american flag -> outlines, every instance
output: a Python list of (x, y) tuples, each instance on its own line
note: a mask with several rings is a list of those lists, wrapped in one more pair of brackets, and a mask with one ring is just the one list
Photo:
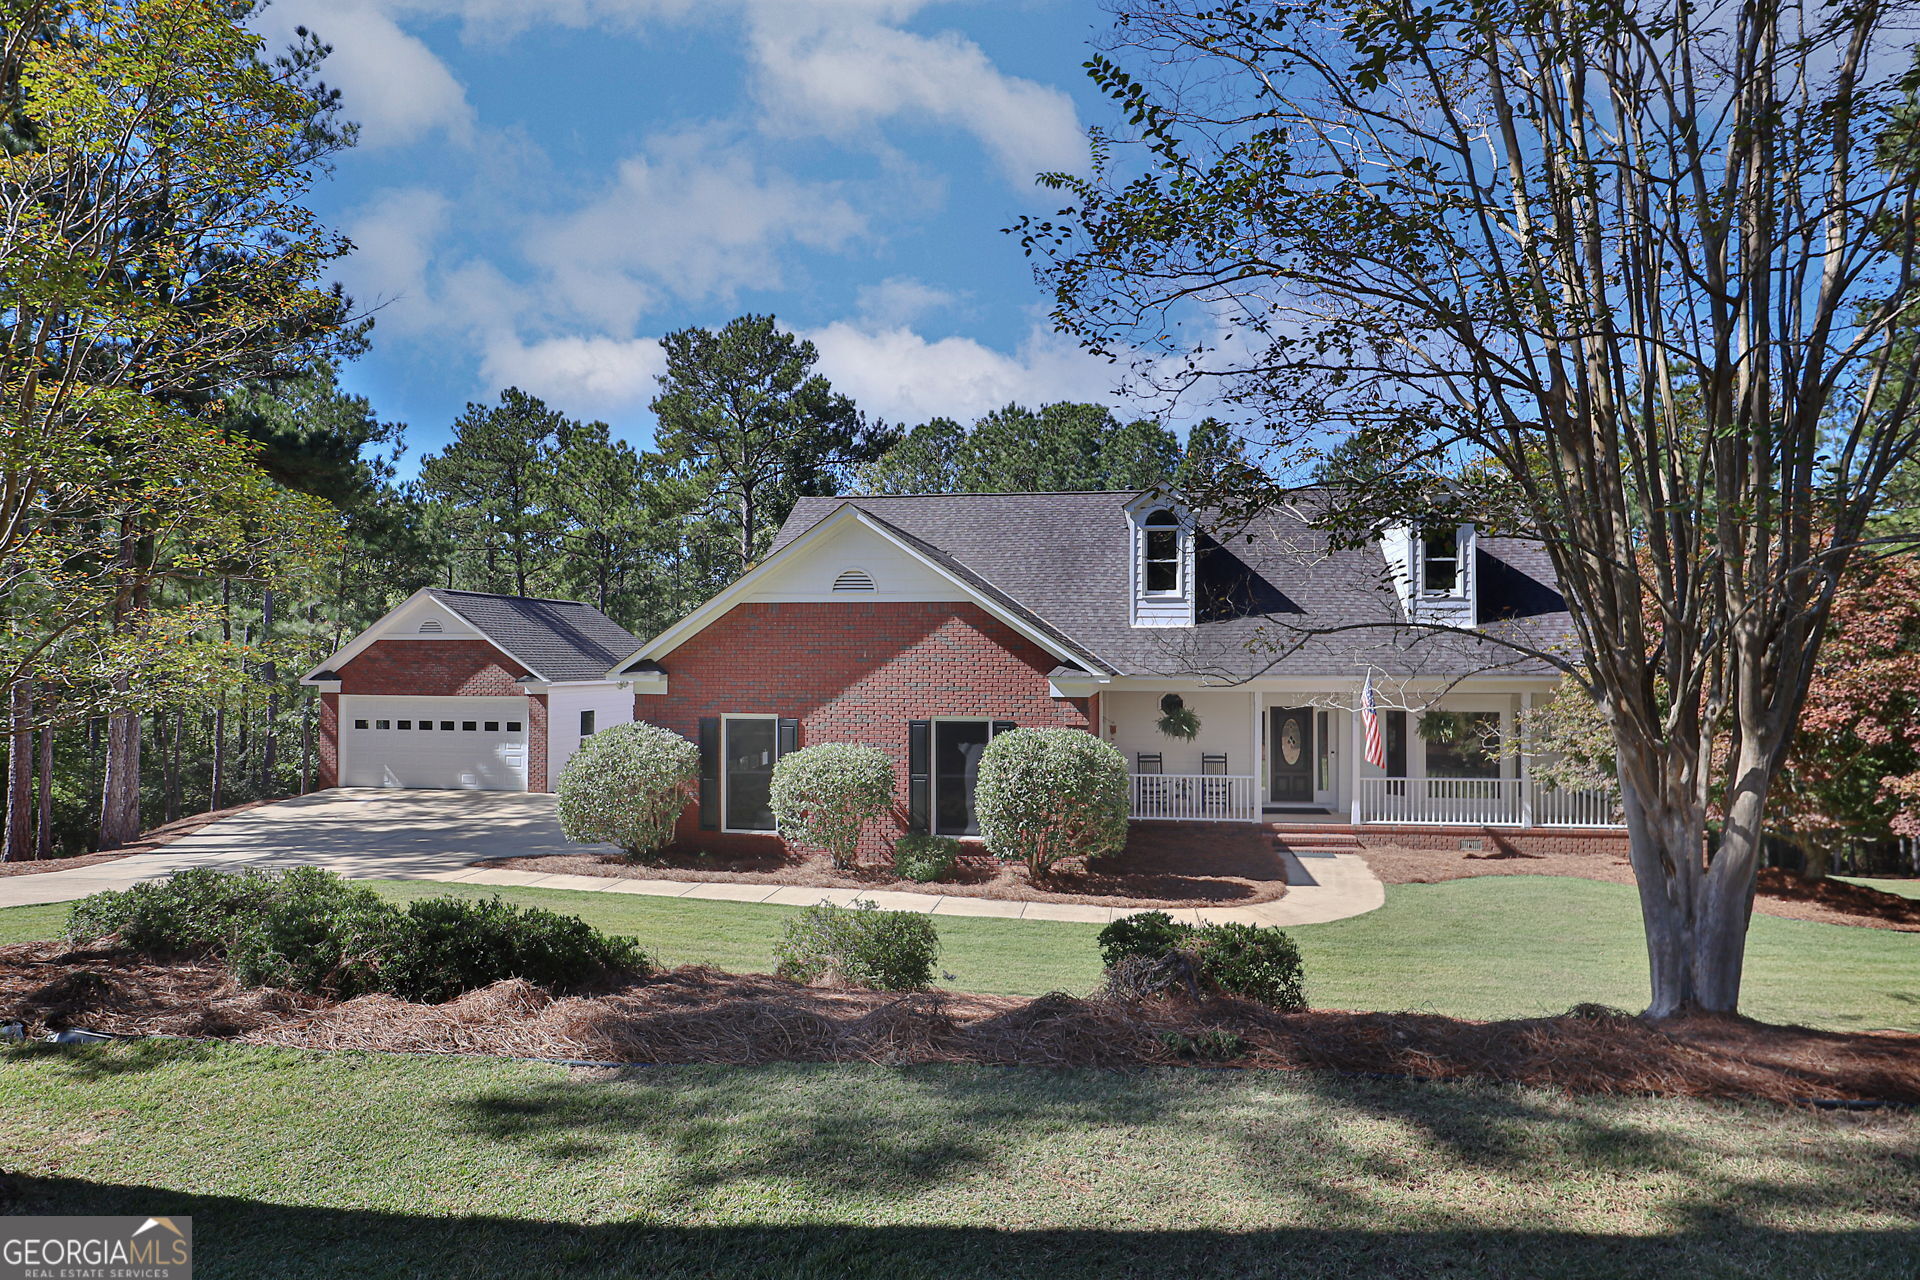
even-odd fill
[(1382, 730), (1369, 674), (1364, 683), (1361, 700), (1361, 718), (1364, 731), (1364, 757), (1367, 762), (1384, 770), (1386, 766), (1386, 757)]

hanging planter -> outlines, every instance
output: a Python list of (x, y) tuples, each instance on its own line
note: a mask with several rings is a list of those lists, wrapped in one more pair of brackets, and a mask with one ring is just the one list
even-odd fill
[(1421, 715), (1418, 722), (1418, 732), (1421, 738), (1429, 742), (1453, 746), (1463, 746), (1483, 738), (1483, 727), (1474, 713), (1438, 710), (1428, 710)]
[(1161, 715), (1155, 727), (1165, 736), (1190, 741), (1197, 737), (1201, 727), (1201, 721), (1195, 712), (1185, 706), (1181, 695), (1170, 693), (1163, 696), (1160, 702)]

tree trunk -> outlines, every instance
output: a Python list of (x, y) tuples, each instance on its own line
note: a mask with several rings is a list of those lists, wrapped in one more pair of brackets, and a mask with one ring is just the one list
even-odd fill
[(6, 790), (4, 839), (0, 841), (0, 862), (26, 861), (32, 846), (32, 767), (33, 733), (31, 728), (32, 694), (28, 681), (18, 680), (12, 683), (9, 693), (10, 728)]
[[(276, 794), (277, 746), (276, 722), (279, 706), (279, 692), (277, 686), (277, 665), (270, 658), (261, 665), (260, 674), (268, 687), (261, 751), (261, 796), (266, 797)], [(264, 589), (262, 597), (262, 621), (261, 642), (263, 646), (271, 644), (270, 634), (273, 621), (274, 592), (270, 589)]]
[(164, 821), (171, 822), (179, 816), (181, 797), (181, 758), (186, 716), (184, 708), (175, 712), (171, 742), (169, 748), (165, 787)]
[(55, 751), (54, 728), (49, 724), (39, 732), (39, 766), (35, 857), (43, 860), (52, 856), (53, 815), (52, 806), (52, 786), (55, 763)]
[[(105, 767), (102, 789), (98, 848), (103, 851), (118, 849), (138, 838), (140, 829), (141, 718), (137, 712), (115, 711), (108, 719)], [(131, 683), (126, 676), (117, 676), (112, 682), (112, 689), (122, 697), (131, 698)]]
[(226, 712), (226, 696), (223, 691), (218, 697), (213, 719), (211, 772), (208, 811), (217, 811), (222, 807), (225, 773), (226, 734), (225, 730)]

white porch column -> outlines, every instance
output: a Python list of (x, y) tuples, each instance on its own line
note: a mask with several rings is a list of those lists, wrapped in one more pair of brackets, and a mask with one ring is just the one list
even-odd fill
[(1519, 748), (1520, 816), (1523, 827), (1531, 828), (1534, 824), (1533, 797), (1531, 782), (1531, 754), (1528, 726), (1533, 705), (1533, 692), (1527, 689), (1520, 694), (1520, 723), (1518, 727)]
[(1261, 710), (1261, 694), (1256, 688), (1250, 691), (1251, 716), (1250, 721), (1250, 739), (1249, 772), (1252, 776), (1252, 799), (1256, 821), (1264, 818), (1262, 790), (1261, 747), (1262, 737)]
[(1365, 753), (1363, 747), (1364, 740), (1359, 703), (1361, 691), (1356, 690), (1354, 705), (1350, 715), (1350, 757), (1353, 765), (1350, 770), (1351, 786), (1351, 823), (1356, 826), (1362, 823), (1361, 768)]

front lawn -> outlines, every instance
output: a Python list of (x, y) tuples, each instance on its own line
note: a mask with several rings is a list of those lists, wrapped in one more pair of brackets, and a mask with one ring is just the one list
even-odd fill
[[(1547, 877), (1485, 877), (1430, 885), (1390, 885), (1384, 908), (1349, 920), (1292, 929), (1307, 960), (1309, 1001), (1322, 1008), (1411, 1009), (1484, 1019), (1556, 1013), (1585, 1000), (1637, 1011), (1647, 1000), (1644, 949), (1633, 890), (1588, 880)], [(1880, 1028), (1920, 1030), (1920, 935), (1756, 916), (1751, 933), (1744, 1010), (1758, 1019), (1848, 1030)], [(773, 939), (795, 908), (532, 888), (497, 890), (510, 901), (576, 914), (607, 931), (631, 934), (666, 964), (703, 963), (741, 972), (769, 969)], [(1098, 983), (1097, 926), (939, 916), (943, 950), (939, 986), (997, 994), (1036, 995), (1051, 990), (1085, 993)], [(0, 910), (0, 941), (54, 936), (65, 922), (64, 906)], [(372, 882), (399, 902), (432, 895), (491, 896), (494, 888), (415, 881)]]
[(954, 1277), (1453, 1276), (1794, 1275), (1801, 1280), (1909, 1276), (1920, 1247), (1920, 1118), (1910, 1113), (1836, 1114), (1674, 1100), (1570, 1098), (1536, 1090), (1346, 1079), (1309, 1073), (1162, 1071), (1119, 1072), (799, 1065), (645, 1069), (614, 1077), (531, 1063), (147, 1043), (97, 1051), (0, 1051), (0, 1145), (19, 1213), (191, 1214), (201, 1277)]

